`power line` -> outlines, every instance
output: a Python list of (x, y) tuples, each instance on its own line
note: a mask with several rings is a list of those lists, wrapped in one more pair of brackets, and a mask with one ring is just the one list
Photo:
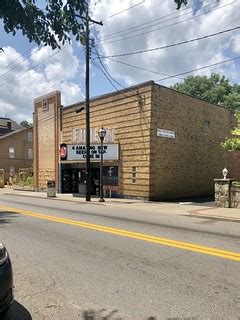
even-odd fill
[(21, 58), (28, 52), (35, 47), (33, 46), (29, 48), (25, 51), (17, 58), (13, 60), (13, 61), (3, 68), (0, 69), (2, 71), (6, 69), (17, 61)]
[(197, 41), (205, 39), (219, 35), (229, 32), (234, 31), (238, 29), (240, 29), (240, 26), (236, 26), (238, 27), (235, 27), (221, 31), (207, 35), (201, 37), (195, 38), (188, 40), (172, 44), (164, 46), (154, 48), (143, 50), (136, 51), (132, 52), (119, 54), (107, 56), (102, 56), (102, 58), (107, 58), (120, 57), (133, 55), (138, 54), (160, 50), (178, 46), (181, 45), (186, 44)]
[(16, 80), (16, 78), (18, 78), (22, 76), (22, 75), (35, 68), (42, 64), (42, 63), (46, 61), (55, 55), (59, 53), (67, 47), (69, 45), (65, 45), (64, 47), (57, 51), (52, 54), (37, 64), (32, 67), (29, 68), (23, 72), (19, 74), (13, 78), (8, 80), (8, 81), (5, 82), (0, 84), (0, 87), (5, 85), (12, 81)]
[[(141, 67), (131, 64), (120, 61), (115, 59), (110, 58), (106, 58), (114, 62), (124, 65), (137, 69), (148, 72), (160, 75), (169, 76), (169, 74), (159, 72), (148, 69)], [(179, 77), (175, 77), (179, 79), (184, 80), (184, 78)]]
[[(129, 30), (137, 29), (140, 28), (145, 25), (150, 24), (156, 21), (158, 21), (173, 15), (177, 15), (181, 16), (178, 14), (193, 7), (195, 7), (199, 4), (202, 8), (202, 1), (200, 0), (198, 3), (193, 6), (189, 6), (178, 11), (177, 12), (175, 11), (169, 14), (153, 19), (146, 22), (129, 28), (123, 29), (117, 32), (100, 37), (100, 39), (111, 38), (116, 35), (119, 34), (120, 34), (125, 31), (128, 31), (126, 34), (129, 34)], [(207, 5), (208, 6), (218, 3), (218, 1), (219, 0), (215, 1), (214, 2)], [(176, 17), (174, 18), (169, 20), (163, 21), (166, 22), (174, 19), (178, 17)], [(125, 33), (121, 35), (119, 36), (125, 35), (125, 34)], [(188, 12), (191, 13), (192, 11), (192, 10)], [(148, 26), (151, 27), (152, 27), (152, 25)], [(141, 30), (137, 30), (135, 31), (139, 31)], [(206, 7), (205, 5), (204, 7)]]
[(191, 73), (205, 69), (207, 69), (218, 65), (223, 64), (234, 61), (240, 59), (240, 56), (236, 56), (236, 57), (229, 59), (225, 60), (215, 63), (202, 67), (198, 68), (188, 71), (180, 73), (170, 76), (157, 80), (154, 81), (157, 82), (158, 82), (166, 80), (173, 78)]
[(107, 20), (118, 15), (123, 13), (140, 5), (146, 1), (147, 0), (144, 0), (140, 2), (125, 9), (112, 15), (107, 17), (101, 20), (103, 21)]
[[(203, 13), (196, 15), (190, 18), (179, 21), (162, 27), (153, 29), (145, 32), (134, 35), (120, 39), (119, 39), (112, 41), (108, 41), (102, 43), (106, 44), (109, 44), (114, 43), (125, 40), (133, 38), (150, 33), (167, 28), (173, 26), (177, 25), (182, 23), (196, 18), (206, 14), (204, 11)], [(233, 4), (237, 2), (239, 0), (236, 0), (232, 2), (224, 5), (220, 7), (215, 8), (209, 11), (208, 12), (208, 13), (221, 9), (225, 7)], [(138, 31), (140, 31), (139, 29)]]

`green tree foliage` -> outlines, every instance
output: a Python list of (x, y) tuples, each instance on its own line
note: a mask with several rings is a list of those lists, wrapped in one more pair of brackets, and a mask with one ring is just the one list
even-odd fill
[(189, 1), (185, 0), (174, 0), (177, 5), (177, 6), (178, 11), (180, 9), (182, 5), (187, 5), (187, 2)]
[(236, 129), (232, 131), (232, 137), (228, 139), (223, 143), (222, 142), (222, 147), (227, 150), (230, 151), (240, 151), (240, 112), (238, 112), (236, 113), (237, 123), (237, 127)]
[[(86, 5), (84, 0), (67, 0), (64, 4), (62, 0), (47, 0), (43, 1), (37, 0), (0, 0), (0, 18), (3, 22), (4, 28), (6, 32), (15, 35), (17, 30), (21, 30), (23, 34), (28, 38), (30, 42), (34, 42), (39, 45), (42, 44), (49, 45), (54, 49), (59, 47), (59, 43), (64, 44), (66, 40), (70, 41), (70, 34), (74, 35), (77, 40), (79, 40), (84, 29), (84, 22), (80, 19), (76, 17), (76, 13), (81, 16), (86, 10)], [(45, 3), (42, 9), (39, 5)]]
[(194, 97), (203, 99), (212, 103), (220, 105), (232, 111), (240, 111), (240, 85), (234, 84), (232, 85), (228, 79), (224, 76), (219, 75), (213, 72), (210, 77), (204, 76), (190, 76), (184, 79), (184, 82), (175, 84), (172, 88), (176, 90), (190, 95)]
[[(83, 34), (84, 26), (84, 21), (76, 17), (76, 13), (81, 16), (86, 13), (87, 1), (83, 0), (69, 0), (65, 1), (61, 0), (0, 0), (0, 18), (3, 22), (4, 28), (6, 32), (15, 35), (17, 30), (21, 30), (23, 34), (28, 38), (30, 42), (34, 42), (37, 44), (49, 45), (54, 49), (65, 43), (66, 40), (70, 42), (70, 35), (75, 36), (76, 40), (80, 40)], [(178, 9), (187, 4), (187, 0), (174, 0)]]
[(27, 120), (24, 120), (19, 124), (23, 127), (28, 128), (32, 128), (33, 126), (33, 124), (28, 122)]

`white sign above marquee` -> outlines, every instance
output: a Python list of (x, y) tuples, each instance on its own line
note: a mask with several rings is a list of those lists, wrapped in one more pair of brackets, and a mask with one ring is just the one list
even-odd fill
[[(72, 145), (67, 145), (67, 160), (86, 161), (86, 145), (79, 144), (76, 144)], [(119, 155), (118, 148), (118, 144), (104, 144), (103, 147), (103, 160), (118, 160)], [(90, 155), (91, 161), (100, 161), (101, 155), (101, 144), (92, 144), (90, 147)]]

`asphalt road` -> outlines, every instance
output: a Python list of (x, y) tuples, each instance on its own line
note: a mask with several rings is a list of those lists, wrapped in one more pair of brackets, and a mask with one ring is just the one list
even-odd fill
[(121, 208), (112, 206), (49, 200), (5, 195), (0, 195), (0, 240), (6, 244), (12, 259), (14, 271), (15, 295), (16, 300), (4, 320), (57, 319), (71, 320), (80, 319), (89, 320), (112, 319), (240, 319), (240, 223), (181, 216), (177, 213), (167, 214), (156, 212)]

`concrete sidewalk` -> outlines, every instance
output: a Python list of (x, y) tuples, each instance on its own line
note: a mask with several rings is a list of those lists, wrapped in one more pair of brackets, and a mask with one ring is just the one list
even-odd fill
[(158, 212), (162, 214), (177, 214), (198, 217), (213, 219), (224, 220), (228, 220), (233, 221), (240, 222), (240, 209), (228, 208), (222, 208), (216, 207), (214, 202), (207, 202), (203, 203), (193, 202), (158, 202), (139, 200), (132, 199), (110, 198), (106, 198), (104, 202), (99, 202), (97, 197), (92, 197), (90, 202), (85, 202), (85, 197), (75, 196), (71, 194), (56, 194), (56, 197), (52, 198), (48, 198), (46, 192), (38, 192), (23, 190), (17, 190), (7, 187), (0, 189), (0, 194), (1, 194), (35, 198), (76, 202), (88, 205), (91, 204), (95, 205), (108, 206), (118, 207), (151, 212)]

